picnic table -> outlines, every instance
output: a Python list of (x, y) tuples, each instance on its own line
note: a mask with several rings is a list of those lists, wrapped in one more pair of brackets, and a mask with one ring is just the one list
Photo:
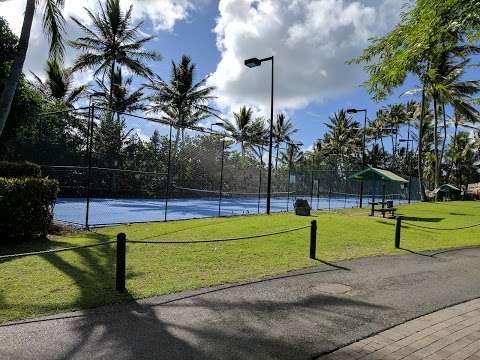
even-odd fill
[[(395, 217), (395, 213), (397, 209), (393, 207), (393, 202), (392, 200), (389, 200), (385, 201), (381, 201), (369, 202), (369, 205), (371, 205), (371, 212), (370, 216), (374, 216), (376, 211), (381, 213), (384, 218), (386, 213), (390, 213), (391, 217)], [(381, 208), (375, 208), (375, 206), (379, 206), (377, 205), (381, 205)]]

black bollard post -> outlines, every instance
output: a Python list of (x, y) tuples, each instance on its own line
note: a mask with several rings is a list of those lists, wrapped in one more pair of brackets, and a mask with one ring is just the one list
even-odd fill
[(399, 249), (400, 248), (401, 232), (401, 227), (402, 217), (400, 216), (399, 215), (396, 219), (395, 238), (395, 248)]
[(125, 282), (126, 260), (126, 233), (120, 233), (117, 235), (116, 254), (116, 290), (119, 292), (125, 292)]
[(317, 228), (317, 224), (316, 220), (312, 220), (311, 223), (310, 242), (310, 258), (312, 259), (316, 259), (316, 246)]

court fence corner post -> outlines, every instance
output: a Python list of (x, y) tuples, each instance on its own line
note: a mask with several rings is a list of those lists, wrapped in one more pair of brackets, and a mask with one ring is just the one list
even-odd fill
[(399, 249), (400, 248), (401, 232), (401, 227), (402, 217), (400, 216), (399, 215), (396, 219), (395, 238), (395, 248)]
[(125, 292), (125, 283), (126, 261), (126, 234), (124, 233), (117, 234), (116, 251), (116, 290), (119, 292)]
[(316, 259), (316, 252), (317, 232), (317, 222), (316, 220), (312, 220), (311, 222), (310, 233), (310, 258), (312, 259)]

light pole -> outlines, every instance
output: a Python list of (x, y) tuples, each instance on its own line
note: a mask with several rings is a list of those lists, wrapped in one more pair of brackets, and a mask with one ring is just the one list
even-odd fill
[(408, 204), (411, 204), (411, 157), (409, 151), (409, 143), (414, 141), (412, 140), (414, 139), (410, 139), (410, 123), (408, 123), (407, 138), (408, 139), (400, 139), (399, 142), (406, 142), (407, 144), (406, 148), (408, 159), (408, 171), (409, 175), (408, 192)]
[(271, 194), (272, 156), (273, 129), (273, 110), (274, 88), (274, 56), (261, 59), (255, 58), (251, 58), (244, 61), (245, 65), (250, 68), (260, 66), (262, 62), (267, 61), (271, 61), (271, 104), (270, 121), (269, 144), (269, 157), (268, 166), (267, 189), (267, 199), (266, 210), (267, 214), (270, 214)]
[[(367, 110), (365, 109), (355, 109), (351, 108), (353, 109), (347, 109), (346, 113), (353, 113), (364, 112), (364, 118), (363, 137), (362, 158), (362, 171), (365, 167), (365, 157), (366, 137), (367, 117)], [(360, 184), (360, 202), (359, 204), (361, 209), (363, 206), (363, 179)]]

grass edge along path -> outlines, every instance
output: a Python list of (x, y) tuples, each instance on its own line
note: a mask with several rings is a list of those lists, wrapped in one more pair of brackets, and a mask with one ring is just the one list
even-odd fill
[[(309, 228), (297, 231), (253, 240), (217, 243), (181, 244), (127, 244), (127, 293), (121, 295), (115, 291), (115, 244), (66, 252), (0, 261), (0, 323), (8, 321), (120, 302), (140, 298), (223, 284), (255, 280), (290, 271), (320, 265), (318, 261), (309, 259)], [(408, 225), (409, 222), (428, 227), (448, 228), (468, 226), (480, 222), (480, 202), (452, 202), (439, 204), (423, 203), (400, 207), (399, 212), (407, 220), (402, 229), (402, 250), (394, 249), (395, 220), (367, 216), (368, 208), (315, 213), (313, 217), (299, 217), (292, 214), (256, 215), (226, 218), (217, 218), (119, 226), (62, 237), (54, 237), (48, 242), (1, 248), (1, 254), (47, 250), (53, 248), (93, 244), (114, 239), (117, 233), (125, 232), (130, 240), (204, 240), (263, 234), (308, 225), (313, 218), (318, 222), (317, 257), (324, 261), (336, 261), (368, 256), (391, 254), (405, 254), (405, 250), (417, 252), (458, 247), (480, 245), (480, 227), (453, 231), (439, 231)]]

